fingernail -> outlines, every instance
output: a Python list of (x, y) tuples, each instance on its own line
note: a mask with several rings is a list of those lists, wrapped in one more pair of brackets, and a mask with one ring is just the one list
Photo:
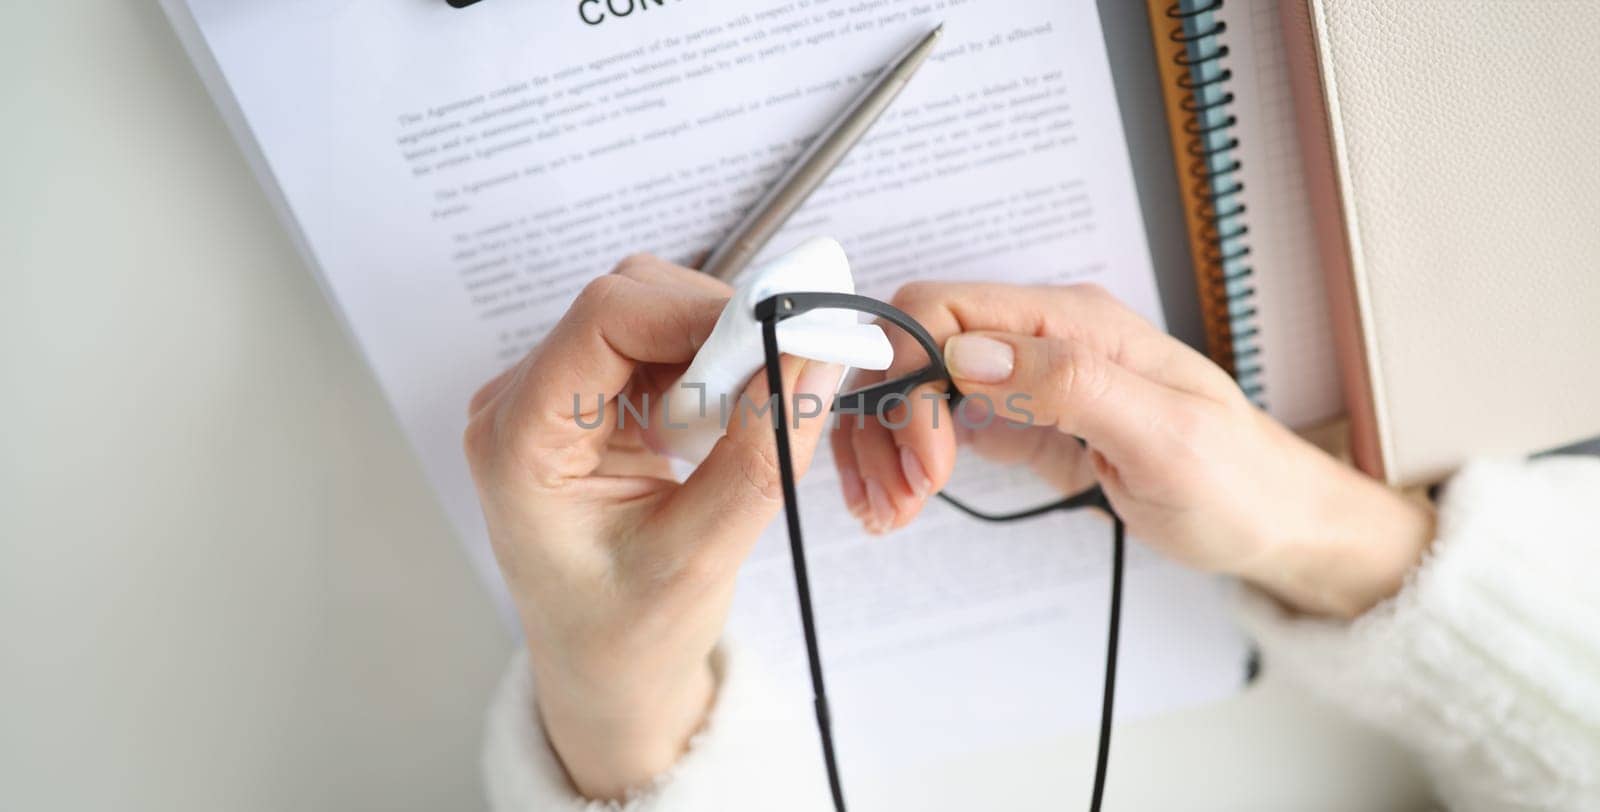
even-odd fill
[(894, 511), (888, 495), (883, 486), (875, 480), (869, 479), (866, 482), (866, 491), (871, 510), (866, 525), (868, 531), (875, 534), (880, 534), (886, 532), (892, 523)]
[(955, 335), (947, 341), (944, 352), (947, 366), (954, 377), (982, 383), (997, 383), (1005, 381), (1011, 376), (1015, 364), (1014, 349), (1008, 344), (985, 336), (967, 335)]
[(825, 410), (831, 406), (831, 398), (837, 391), (843, 369), (840, 365), (820, 362), (807, 362), (796, 385), (796, 395), (811, 395), (822, 400)]
[(840, 482), (844, 500), (851, 515), (860, 518), (863, 514), (867, 501), (864, 485), (858, 473), (852, 467), (842, 467), (839, 472)]
[(915, 453), (910, 446), (902, 446), (900, 452), (900, 460), (904, 477), (916, 496), (920, 498), (926, 497), (931, 491), (932, 487), (931, 479)]

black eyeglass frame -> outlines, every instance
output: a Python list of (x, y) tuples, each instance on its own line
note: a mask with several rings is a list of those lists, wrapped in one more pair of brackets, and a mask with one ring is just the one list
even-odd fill
[[(878, 413), (885, 400), (896, 395), (906, 399), (917, 386), (942, 380), (947, 386), (952, 410), (956, 409), (962, 397), (950, 376), (941, 350), (928, 331), (908, 314), (882, 301), (858, 295), (828, 292), (794, 292), (771, 296), (755, 304), (754, 317), (761, 322), (767, 384), (773, 402), (772, 415), (790, 548), (814, 698), (814, 708), (835, 812), (845, 812), (846, 807), (836, 758), (802, 537), (777, 338), (778, 323), (818, 309), (841, 309), (870, 314), (891, 323), (910, 334), (927, 354), (930, 364), (917, 371), (836, 396), (830, 412), (855, 414)], [(1100, 810), (1108, 760), (1120, 621), (1121, 593), (1125, 553), (1125, 526), (1098, 485), (1058, 501), (1010, 514), (990, 514), (971, 507), (942, 492), (937, 496), (963, 513), (982, 520), (998, 522), (1022, 520), (1061, 510), (1100, 508), (1112, 518), (1113, 547), (1108, 639), (1097, 756), (1090, 808), (1094, 812)]]

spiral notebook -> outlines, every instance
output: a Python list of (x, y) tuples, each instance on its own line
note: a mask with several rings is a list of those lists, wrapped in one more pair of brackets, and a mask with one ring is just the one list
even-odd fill
[(1245, 393), (1278, 419), (1297, 428), (1310, 428), (1341, 415), (1343, 407), (1326, 293), (1313, 226), (1311, 201), (1306, 189), (1278, 5), (1271, 0), (1148, 0), (1149, 13), (1190, 244), (1209, 355), (1235, 375)]

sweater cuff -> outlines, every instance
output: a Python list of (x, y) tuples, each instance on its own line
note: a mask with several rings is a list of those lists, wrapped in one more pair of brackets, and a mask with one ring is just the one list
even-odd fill
[(1554, 457), (1522, 463), (1476, 463), (1449, 484), (1439, 510), (1438, 534), (1429, 552), (1398, 594), (1348, 625), (1295, 616), (1261, 593), (1242, 589), (1241, 614), (1262, 648), (1267, 667), (1280, 667), (1322, 695), (1419, 750), (1452, 809), (1514, 808), (1577, 809), (1600, 799), (1600, 637), (1594, 624), (1600, 613), (1600, 589), (1594, 588), (1600, 567), (1600, 460)]
[(578, 795), (545, 735), (537, 716), (534, 685), (525, 652), (518, 650), (507, 669), (488, 714), (482, 764), (490, 808), (496, 812), (566, 811), (577, 812), (713, 812), (717, 810), (813, 810), (827, 808), (829, 801), (816, 733), (803, 706), (775, 698), (770, 679), (748, 655), (725, 643), (713, 654), (713, 667), (718, 679), (718, 693), (705, 727), (691, 739), (688, 750), (675, 766), (621, 801), (593, 801)]

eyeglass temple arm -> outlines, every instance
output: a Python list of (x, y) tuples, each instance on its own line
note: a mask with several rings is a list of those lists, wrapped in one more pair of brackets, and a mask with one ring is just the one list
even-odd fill
[[(952, 405), (961, 398), (944, 364), (942, 354), (927, 331), (906, 313), (882, 302), (851, 294), (808, 292), (776, 295), (758, 302), (754, 314), (762, 324), (768, 386), (776, 400), (773, 416), (784, 493), (785, 509), (814, 694), (814, 703), (835, 812), (845, 812), (845, 805), (835, 753), (806, 568), (783, 400), (776, 327), (779, 322), (815, 309), (833, 308), (866, 312), (892, 322), (912, 335), (930, 357), (931, 365), (918, 372), (839, 397), (834, 410), (851, 398), (871, 402), (874, 409), (887, 396), (897, 393), (905, 395), (921, 383), (942, 378), (948, 382)], [(954, 507), (976, 518), (997, 522), (1024, 519), (1055, 511), (1094, 507), (1110, 514), (1113, 524), (1113, 565), (1106, 663), (1096, 764), (1090, 807), (1093, 812), (1100, 810), (1107, 770), (1116, 675), (1126, 527), (1099, 484), (1058, 501), (1012, 514), (991, 514), (974, 509), (940, 491), (939, 496)]]

